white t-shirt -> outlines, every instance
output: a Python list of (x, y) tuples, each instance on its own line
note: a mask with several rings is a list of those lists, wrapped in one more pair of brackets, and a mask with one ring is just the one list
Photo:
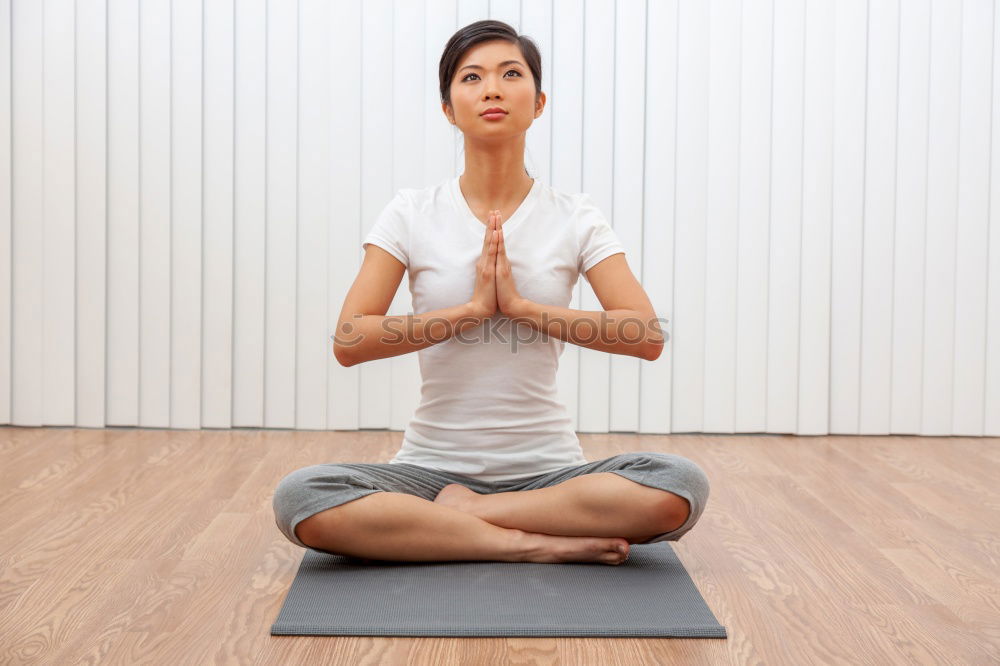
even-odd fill
[[(401, 448), (390, 463), (410, 463), (466, 475), (485, 481), (500, 481), (535, 475), (586, 463), (566, 405), (557, 396), (556, 373), (565, 342), (497, 312), (490, 320), (417, 352), (422, 380), (420, 403), (404, 432)], [(470, 302), (474, 291), (476, 263), (481, 254), (486, 227), (471, 211), (455, 176), (429, 188), (401, 188), (380, 213), (361, 246), (373, 243), (391, 253), (407, 267), (414, 315)], [(562, 193), (536, 179), (530, 191), (516, 211), (503, 211), (502, 231), (515, 282), (521, 296), (537, 303), (568, 307), (580, 275), (610, 255), (626, 251), (590, 195)]]

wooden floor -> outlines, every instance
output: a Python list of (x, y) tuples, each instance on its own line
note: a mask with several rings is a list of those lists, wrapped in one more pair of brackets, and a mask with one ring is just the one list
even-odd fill
[(401, 432), (104, 430), (0, 427), (0, 663), (202, 664), (211, 663), (478, 664), (482, 663), (697, 664), (996, 664), (1000, 656), (1000, 440), (976, 438), (580, 435), (589, 461), (629, 451), (663, 451), (687, 456), (703, 466), (712, 484), (712, 496), (699, 525), (673, 546), (716, 616), (728, 628), (729, 639), (274, 637), (268, 634), (305, 551), (287, 541), (276, 528), (271, 506), (272, 489), (288, 471), (321, 461), (385, 462), (395, 453)]

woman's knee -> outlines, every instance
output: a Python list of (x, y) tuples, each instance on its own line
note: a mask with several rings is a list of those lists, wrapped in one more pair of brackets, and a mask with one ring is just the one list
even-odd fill
[(325, 505), (331, 500), (336, 501), (359, 488), (372, 489), (372, 485), (358, 480), (353, 470), (343, 466), (334, 464), (316, 464), (294, 470), (281, 479), (275, 489), (272, 502), (276, 526), (292, 542), (303, 547), (308, 547), (297, 535), (295, 531), (298, 524), (307, 518), (330, 507)]
[(684, 497), (688, 500), (689, 508), (688, 516), (681, 526), (678, 536), (689, 530), (698, 522), (706, 507), (710, 493), (710, 483), (707, 475), (699, 464), (681, 455), (650, 452), (646, 454), (654, 457), (658, 464), (659, 472), (664, 483), (671, 491)]
[(273, 507), (277, 515), (304, 503), (314, 491), (314, 481), (320, 473), (320, 468), (329, 467), (321, 465), (311, 465), (293, 471), (285, 475), (276, 486), (272, 500)]
[(296, 536), (297, 542), (304, 544), (314, 549), (320, 540), (320, 535), (331, 533), (334, 528), (332, 523), (337, 507), (319, 511), (301, 519), (290, 525), (289, 529)]

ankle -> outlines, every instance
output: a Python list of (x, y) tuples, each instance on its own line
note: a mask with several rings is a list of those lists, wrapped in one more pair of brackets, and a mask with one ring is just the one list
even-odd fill
[(541, 542), (540, 535), (515, 528), (504, 528), (509, 532), (510, 544), (511, 561), (520, 562), (528, 562), (535, 561), (543, 549), (543, 545)]

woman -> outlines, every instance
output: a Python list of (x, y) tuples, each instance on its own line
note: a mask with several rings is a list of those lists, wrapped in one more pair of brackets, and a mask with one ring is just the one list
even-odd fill
[[(285, 536), (300, 546), (347, 556), (402, 561), (483, 560), (546, 562), (590, 561), (618, 565), (628, 557), (629, 544), (680, 539), (700, 518), (709, 494), (709, 482), (698, 464), (677, 455), (648, 452), (622, 454), (592, 463), (584, 458), (568, 412), (556, 395), (555, 375), (564, 340), (594, 349), (655, 360), (664, 345), (650, 301), (628, 266), (621, 243), (589, 196), (564, 194), (530, 177), (524, 168), (525, 133), (545, 107), (538, 47), (504, 23), (487, 19), (468, 25), (451, 37), (439, 63), (440, 90), (443, 114), (464, 133), (465, 173), (428, 189), (400, 189), (366, 236), (364, 262), (344, 302), (333, 351), (343, 366), (418, 351), (422, 379), (421, 402), (405, 431), (401, 449), (389, 463), (326, 463), (295, 470), (280, 481), (274, 496), (276, 523)], [(606, 311), (592, 312), (566, 309), (581, 272), (592, 286)], [(384, 317), (406, 269), (416, 316)]]

